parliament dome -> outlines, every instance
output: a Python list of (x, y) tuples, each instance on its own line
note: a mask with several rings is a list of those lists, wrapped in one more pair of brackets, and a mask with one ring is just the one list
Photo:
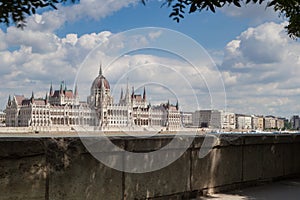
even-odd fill
[(92, 88), (96, 88), (101, 89), (102, 87), (102, 83), (104, 84), (104, 88), (106, 89), (110, 89), (110, 85), (107, 79), (103, 76), (101, 66), (100, 69), (99, 74), (93, 82), (92, 87)]

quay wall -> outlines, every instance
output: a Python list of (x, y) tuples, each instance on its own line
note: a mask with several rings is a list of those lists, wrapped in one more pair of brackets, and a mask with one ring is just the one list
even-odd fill
[[(19, 137), (0, 137), (0, 200), (7, 200), (18, 199), (35, 200), (39, 199), (51, 200), (116, 199), (153, 199), (157, 200), (168, 199), (191, 199), (203, 194), (229, 190), (281, 179), (298, 176), (300, 172), (300, 135), (295, 134), (279, 135), (235, 135), (231, 134), (208, 138), (212, 141), (212, 149), (202, 146), (205, 136), (198, 136), (194, 138), (192, 143), (179, 159), (168, 166), (152, 172), (142, 173), (131, 173), (119, 171), (106, 166), (93, 157), (86, 149), (81, 140), (77, 137)], [(161, 148), (175, 138), (171, 136), (154, 136), (149, 138), (120, 137), (116, 136), (109, 139), (120, 148), (136, 153), (143, 152), (151, 152)], [(124, 156), (116, 147), (115, 150), (101, 152), (113, 160)], [(207, 148), (208, 154), (203, 158), (199, 158), (199, 152), (201, 148)], [(182, 147), (178, 146), (166, 150), (170, 155)], [(105, 141), (100, 143), (95, 145), (105, 145)], [(125, 156), (123, 160), (125, 166), (127, 160)], [(184, 141), (186, 136), (179, 139)]]

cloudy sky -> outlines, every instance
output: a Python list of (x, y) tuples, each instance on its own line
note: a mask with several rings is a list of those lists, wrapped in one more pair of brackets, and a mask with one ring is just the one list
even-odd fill
[(269, 114), (288, 117), (294, 114), (300, 114), (300, 81), (298, 77), (300, 73), (300, 44), (287, 36), (284, 27), (287, 23), (271, 9), (267, 9), (263, 6), (249, 5), (239, 9), (231, 6), (218, 10), (216, 14), (205, 12), (186, 15), (185, 19), (178, 24), (168, 17), (171, 11), (168, 7), (161, 7), (162, 2), (157, 0), (149, 0), (146, 6), (142, 5), (139, 0), (96, 0), (81, 0), (80, 4), (66, 5), (56, 10), (47, 10), (27, 19), (27, 26), (23, 31), (13, 27), (0, 26), (0, 35), (0, 108), (4, 109), (9, 95), (22, 94), (29, 97), (34, 90), (36, 97), (44, 97), (49, 88), (51, 81), (57, 90), (60, 82), (65, 81), (71, 90), (77, 81), (81, 99), (85, 100), (88, 94), (91, 83), (98, 73), (100, 62), (103, 67), (104, 74), (110, 82), (113, 95), (117, 101), (121, 88), (125, 89), (128, 81), (131, 89), (133, 85), (138, 94), (146, 87), (148, 100), (153, 104), (169, 100), (174, 103), (178, 100), (183, 110), (218, 108), (238, 113), (253, 114)]

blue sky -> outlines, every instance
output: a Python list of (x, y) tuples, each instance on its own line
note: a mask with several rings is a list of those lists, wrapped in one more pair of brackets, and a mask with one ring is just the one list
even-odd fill
[[(64, 36), (69, 33), (77, 33), (79, 36), (86, 33), (105, 31), (109, 31), (116, 33), (135, 28), (146, 27), (164, 27), (184, 33), (196, 40), (202, 45), (207, 48), (223, 48), (231, 39), (236, 37), (250, 26), (257, 24), (256, 20), (261, 16), (246, 16), (230, 17), (220, 10), (215, 13), (208, 11), (198, 12), (186, 15), (184, 19), (179, 24), (168, 17), (171, 12), (171, 8), (166, 6), (161, 7), (162, 2), (153, 0), (147, 3), (146, 6), (140, 3), (122, 9), (109, 15), (101, 20), (97, 20), (89, 18), (76, 21), (68, 22), (55, 32), (60, 36)], [(278, 21), (277, 16), (271, 19)], [(264, 7), (259, 9), (264, 11)], [(270, 20), (270, 16), (269, 18), (262, 20)], [(263, 13), (262, 17), (267, 14)], [(268, 11), (267, 13), (272, 13)]]
[[(59, 7), (57, 11), (47, 10), (29, 18), (27, 27), (22, 31), (12, 26), (8, 28), (1, 26), (0, 35), (0, 77), (0, 108), (4, 109), (9, 94), (23, 94), (29, 97), (33, 90), (39, 98), (45, 96), (51, 82), (57, 87), (62, 80), (66, 81), (70, 89), (73, 85), (75, 78), (84, 62), (89, 63), (91, 70), (98, 71), (99, 61), (103, 60), (106, 75), (113, 86), (117, 83), (122, 83), (116, 89), (115, 99), (118, 99), (118, 91), (125, 86), (125, 80), (120, 81), (120, 72), (126, 73), (130, 66), (143, 66), (147, 73), (137, 70), (130, 75), (132, 84), (142, 86), (147, 77), (141, 78), (145, 74), (151, 77), (148, 81), (166, 81), (164, 87), (160, 86), (156, 88), (148, 84), (151, 101), (155, 102), (164, 99), (172, 98), (174, 91), (183, 108), (190, 111), (199, 108), (223, 108), (212, 103), (212, 95), (208, 91), (219, 91), (221, 82), (225, 90), (220, 96), (226, 96), (226, 109), (232, 112), (250, 114), (269, 114), (287, 117), (294, 114), (300, 114), (300, 93), (298, 75), (300, 71), (300, 43), (287, 37), (284, 27), (287, 23), (271, 9), (266, 10), (264, 6), (248, 5), (240, 9), (231, 6), (218, 10), (215, 14), (205, 11), (199, 13), (187, 14), (181, 22), (177, 23), (168, 17), (171, 11), (167, 6), (161, 8), (162, 1), (150, 0), (145, 7), (138, 0), (110, 1), (100, 0), (96, 1), (82, 0), (80, 4)], [(133, 54), (128, 53), (121, 58), (110, 68), (106, 67), (108, 61), (112, 59), (112, 55), (101, 45), (115, 36), (124, 36), (121, 32), (132, 29), (146, 27), (155, 27), (177, 31), (171, 33), (169, 37), (161, 40), (168, 31), (164, 32), (155, 31), (145, 33), (145, 37), (140, 37), (135, 47), (141, 48), (147, 46), (162, 44), (170, 48), (179, 49), (198, 66), (198, 79), (194, 78), (197, 74), (183, 57), (155, 51), (149, 51), (141, 50)], [(176, 75), (163, 70), (167, 69), (151, 67), (151, 64), (170, 66), (182, 74), (186, 73), (186, 77), (191, 83), (194, 92), (185, 89)], [(203, 48), (192, 50), (192, 44), (185, 42), (176, 34), (184, 34)], [(100, 53), (90, 61), (86, 57), (96, 47), (100, 47)], [(87, 85), (80, 85), (82, 99), (85, 100), (89, 85), (87, 81)], [(213, 63), (200, 56), (205, 54), (204, 49), (212, 57)], [(132, 48), (132, 43), (124, 40), (119, 44), (128, 44), (127, 48)], [(92, 80), (97, 72), (92, 72), (86, 80)], [(192, 93), (196, 95), (197, 104), (189, 97)], [(161, 33), (156, 36), (152, 38), (154, 33)], [(111, 46), (118, 44), (110, 41)], [(201, 78), (203, 74), (207, 77)], [(218, 87), (213, 89), (208, 87)]]

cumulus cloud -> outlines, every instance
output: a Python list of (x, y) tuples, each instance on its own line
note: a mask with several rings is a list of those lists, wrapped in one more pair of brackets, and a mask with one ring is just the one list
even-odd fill
[[(299, 60), (300, 50), (300, 46), (299, 42), (291, 40), (286, 34), (284, 29), (285, 23), (278, 24), (272, 22), (265, 23), (256, 27), (249, 28), (234, 40), (228, 43), (224, 50), (224, 57), (223, 62), (220, 66), (224, 80), (226, 88), (229, 106), (247, 113), (260, 113), (264, 114), (268, 113), (272, 114), (281, 113), (287, 116), (294, 112), (296, 108), (299, 112), (299, 106), (296, 105), (300, 94), (298, 87), (300, 82), (297, 76), (300, 72), (300, 65)], [(244, 102), (247, 102), (246, 107)]]
[(235, 17), (238, 18), (244, 18), (249, 20), (252, 24), (256, 24), (256, 25), (269, 21), (277, 21), (277, 22), (281, 20), (282, 19), (278, 18), (278, 13), (276, 13), (273, 9), (273, 7), (265, 7), (267, 6), (267, 2), (263, 2), (261, 5), (257, 4), (258, 3), (254, 4), (251, 3), (246, 5), (242, 5), (240, 8), (233, 5), (230, 5), (226, 7), (223, 7), (220, 11), (229, 16)]
[(70, 22), (82, 19), (91, 19), (98, 20), (103, 18), (125, 7), (136, 4), (139, 0), (121, 0), (123, 1), (115, 0), (109, 0), (111, 1), (103, 0), (96, 0), (98, 1), (90, 0), (81, 0), (80, 4), (76, 4), (68, 6), (58, 6), (58, 10), (46, 12), (40, 15), (38, 14), (32, 17), (28, 17), (27, 29), (30, 29), (34, 31), (45, 32), (52, 32), (56, 30), (62, 26), (66, 21)]

